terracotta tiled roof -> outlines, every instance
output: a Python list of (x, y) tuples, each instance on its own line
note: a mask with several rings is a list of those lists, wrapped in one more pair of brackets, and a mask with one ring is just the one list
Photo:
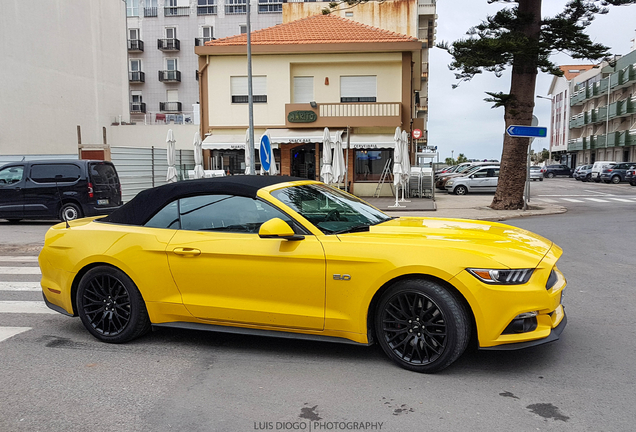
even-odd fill
[(564, 72), (565, 79), (570, 80), (579, 74), (593, 68), (595, 66), (591, 64), (585, 65), (562, 65), (558, 67)]
[[(370, 26), (346, 19), (331, 15), (316, 15), (306, 18), (252, 32), (251, 45), (278, 45), (301, 44), (387, 42), (418, 42), (415, 38)], [(247, 45), (247, 34), (234, 36), (206, 42), (205, 46), (226, 46)]]

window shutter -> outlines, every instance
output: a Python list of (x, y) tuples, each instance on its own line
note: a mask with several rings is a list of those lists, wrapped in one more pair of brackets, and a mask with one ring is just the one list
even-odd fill
[(293, 86), (294, 84), (293, 90), (294, 94), (293, 99), (293, 103), (308, 103), (314, 100), (314, 93), (313, 89), (314, 85), (314, 77), (293, 77)]
[(377, 83), (376, 85), (377, 77), (375, 76), (342, 76), (340, 79), (340, 86), (341, 98), (376, 98), (377, 94)]
[[(242, 76), (240, 77), (231, 77), (231, 92), (232, 96), (248, 96), (247, 77)], [(252, 79), (253, 95), (267, 95), (266, 76), (253, 76)]]

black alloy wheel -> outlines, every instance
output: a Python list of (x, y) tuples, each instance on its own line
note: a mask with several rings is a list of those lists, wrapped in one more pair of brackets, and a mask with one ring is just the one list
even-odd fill
[(444, 369), (456, 360), (465, 350), (470, 337), (470, 326), (469, 319), (463, 305), (453, 294), (437, 283), (426, 280), (410, 280), (397, 283), (383, 295), (376, 312), (375, 327), (377, 338), (381, 347), (390, 359), (405, 369), (425, 373), (432, 373)]
[(147, 332), (150, 328), (150, 322), (142, 296), (130, 278), (120, 270), (110, 266), (101, 266), (92, 269), (85, 274), (80, 281), (77, 293), (77, 304), (78, 312), (83, 324), (91, 334), (101, 341), (112, 343), (121, 343), (129, 341)]

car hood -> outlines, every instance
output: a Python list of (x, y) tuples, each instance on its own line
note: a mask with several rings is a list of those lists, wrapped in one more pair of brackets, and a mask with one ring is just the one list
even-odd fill
[(514, 268), (532, 268), (537, 266), (553, 246), (552, 242), (531, 232), (501, 223), (462, 219), (409, 217), (401, 217), (370, 227), (368, 232), (352, 234), (356, 236), (379, 237), (411, 245), (420, 244), (430, 248), (432, 253), (437, 249), (447, 251), (456, 249), (458, 256), (468, 254), (482, 257), (475, 261), (486, 263), (495, 261), (505, 267)]

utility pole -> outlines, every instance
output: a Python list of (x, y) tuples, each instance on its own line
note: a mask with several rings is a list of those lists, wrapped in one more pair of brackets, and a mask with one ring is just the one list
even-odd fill
[(251, 26), (250, 17), (251, 13), (250, 0), (246, 0), (247, 7), (246, 11), (247, 17), (246, 27), (247, 35), (247, 50), (248, 84), (248, 100), (249, 122), (249, 145), (246, 151), (249, 151), (250, 157), (250, 174), (255, 174), (255, 158), (254, 135), (253, 105), (252, 67), (251, 44)]

